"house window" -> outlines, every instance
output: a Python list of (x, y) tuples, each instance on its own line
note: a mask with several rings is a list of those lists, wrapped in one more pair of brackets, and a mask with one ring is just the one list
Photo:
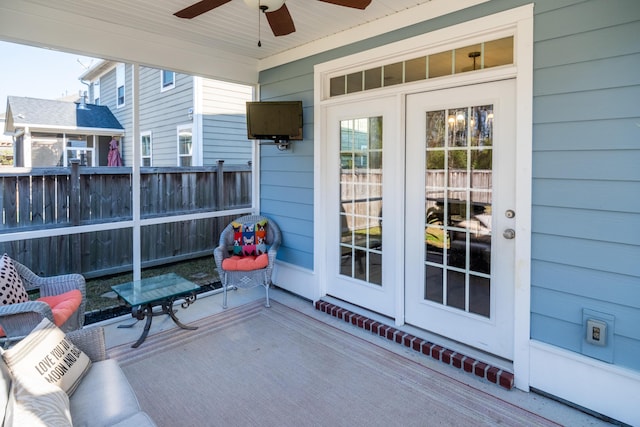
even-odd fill
[(192, 128), (190, 124), (186, 126), (178, 128), (178, 166), (192, 166), (192, 146), (193, 148), (192, 139)]
[(513, 64), (514, 38), (510, 36), (463, 47), (413, 58), (400, 62), (396, 62), (365, 70), (361, 70), (345, 75), (338, 75), (329, 79), (329, 97), (337, 96), (410, 82), (463, 73), (499, 66)]
[(160, 70), (161, 78), (161, 91), (167, 90), (172, 88), (175, 87), (175, 72), (166, 70)]
[(148, 167), (152, 166), (152, 137), (151, 132), (142, 132), (141, 135), (141, 166)]
[(125, 64), (119, 64), (116, 69), (116, 85), (117, 91), (116, 95), (117, 103), (116, 102), (117, 107), (125, 106)]

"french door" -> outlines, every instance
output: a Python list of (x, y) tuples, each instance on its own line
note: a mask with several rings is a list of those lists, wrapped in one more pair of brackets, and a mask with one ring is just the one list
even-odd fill
[(408, 95), (406, 103), (406, 146), (405, 322), (511, 360), (513, 356), (514, 257), (515, 219), (515, 80), (502, 81)]
[(403, 181), (403, 174), (395, 168), (398, 133), (398, 105), (396, 96), (328, 107), (326, 114), (327, 156), (327, 180), (325, 189), (328, 198), (325, 221), (328, 225), (326, 238), (327, 246), (327, 294), (349, 301), (388, 316), (394, 316), (396, 284), (393, 279), (395, 248), (402, 244), (402, 240), (397, 238), (394, 229), (393, 213), (401, 201), (394, 189)]

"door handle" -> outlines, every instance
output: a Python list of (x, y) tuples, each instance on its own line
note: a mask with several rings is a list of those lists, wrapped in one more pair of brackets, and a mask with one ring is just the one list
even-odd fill
[(515, 230), (511, 229), (505, 229), (503, 233), (503, 237), (506, 239), (514, 239), (515, 237)]

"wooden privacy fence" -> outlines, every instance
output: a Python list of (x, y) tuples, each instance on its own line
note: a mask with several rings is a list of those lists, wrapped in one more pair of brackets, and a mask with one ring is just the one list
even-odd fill
[[(23, 172), (0, 172), (0, 184), (1, 234), (132, 220), (132, 170), (128, 167), (80, 167), (76, 163), (69, 168), (36, 168)], [(251, 208), (251, 165), (224, 166), (222, 161), (215, 166), (198, 167), (141, 168), (140, 197), (142, 219), (169, 217), (176, 215)], [(79, 272), (89, 277), (131, 270), (133, 261), (132, 228), (127, 227), (111, 230), (0, 242), (0, 253), (6, 253), (33, 269), (37, 274), (50, 275)], [(211, 252), (216, 245), (222, 227), (232, 219), (228, 215), (222, 217), (163, 223), (143, 226), (141, 230), (141, 254), (144, 267), (197, 257)]]

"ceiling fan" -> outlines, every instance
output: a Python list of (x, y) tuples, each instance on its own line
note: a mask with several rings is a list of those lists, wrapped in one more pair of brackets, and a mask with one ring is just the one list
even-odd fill
[[(245, 0), (246, 4), (252, 7), (256, 7), (264, 13), (271, 28), (275, 36), (282, 36), (295, 32), (295, 25), (287, 7), (283, 0)], [(173, 14), (179, 18), (192, 19), (198, 16), (225, 4), (232, 0), (202, 0)], [(371, 2), (371, 0), (318, 0), (326, 3), (364, 10)]]

